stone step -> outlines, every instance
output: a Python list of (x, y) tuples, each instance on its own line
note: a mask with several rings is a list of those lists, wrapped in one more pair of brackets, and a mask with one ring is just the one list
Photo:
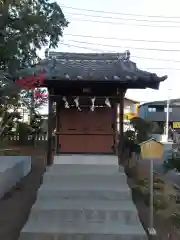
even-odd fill
[(71, 199), (75, 200), (76, 199), (107, 200), (129, 200), (133, 197), (131, 197), (131, 192), (127, 184), (111, 184), (107, 183), (106, 186), (103, 182), (103, 184), (98, 183), (88, 184), (82, 182), (80, 183), (69, 184), (67, 183), (62, 185), (57, 183), (56, 185), (54, 184), (42, 184), (38, 191), (37, 195), (37, 199), (59, 199), (57, 200), (64, 199)]
[(118, 166), (118, 159), (117, 155), (110, 155), (88, 154), (66, 154), (64, 155), (62, 154), (58, 156), (54, 156), (54, 164), (73, 164), (86, 165), (84, 164), (91, 165), (111, 165)]
[(43, 183), (46, 184), (57, 184), (61, 185), (68, 184), (78, 184), (83, 182), (83, 183), (88, 185), (97, 184), (105, 184), (103, 185), (111, 184), (115, 184), (115, 185), (119, 184), (123, 184), (127, 183), (127, 178), (125, 174), (124, 173), (120, 173), (117, 175), (104, 175), (92, 174), (84, 175), (86, 174), (78, 175), (60, 175), (57, 173), (52, 173), (46, 172), (43, 177)]
[(109, 175), (113, 175), (121, 173), (124, 173), (124, 171), (123, 167), (121, 167), (114, 165), (104, 165), (90, 164), (92, 165), (84, 164), (53, 164), (52, 166), (47, 168), (47, 171), (50, 172), (58, 173), (60, 175), (68, 175), (72, 174), (75, 175), (86, 174), (86, 175), (90, 174)]
[(142, 226), (137, 226), (121, 225), (118, 223), (108, 224), (110, 223), (89, 223), (85, 222), (83, 223), (73, 222), (69, 222), (63, 223), (54, 221), (50, 222), (42, 221), (38, 224), (31, 222), (27, 222), (27, 223), (22, 230), (20, 235), (19, 240), (62, 240), (60, 239), (67, 240), (86, 240), (84, 239), (93, 240), (148, 240), (147, 236)]
[(62, 200), (60, 201), (56, 200), (48, 201), (43, 200), (39, 201), (36, 201), (32, 208), (30, 217), (31, 221), (37, 221), (37, 223), (45, 219), (49, 222), (57, 220), (57, 222), (62, 221), (78, 221), (85, 222), (83, 221), (92, 222), (107, 222), (111, 223), (115, 222), (119, 222), (119, 224), (127, 224), (131, 225), (140, 224), (139, 220), (137, 210), (134, 204), (130, 201), (111, 201), (85, 200), (87, 201), (79, 200)]

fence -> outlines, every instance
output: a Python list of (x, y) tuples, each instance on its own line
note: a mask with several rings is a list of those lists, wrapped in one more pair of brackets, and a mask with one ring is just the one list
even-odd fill
[(48, 134), (45, 132), (46, 133), (41, 133), (33, 135), (18, 135), (20, 134), (10, 135), (8, 136), (2, 140), (1, 145), (8, 146), (27, 146), (42, 147), (40, 146), (46, 147), (47, 142), (48, 138)]

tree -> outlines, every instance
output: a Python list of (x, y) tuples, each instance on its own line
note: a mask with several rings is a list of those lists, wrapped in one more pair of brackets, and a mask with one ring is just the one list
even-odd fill
[(0, 139), (4, 138), (6, 135), (8, 133), (12, 131), (13, 127), (15, 127), (15, 125), (21, 118), (19, 111), (18, 112), (20, 105), (20, 96), (16, 91), (11, 84), (9, 85), (2, 79), (0, 79)]
[(140, 143), (149, 139), (149, 134), (150, 134), (152, 129), (152, 125), (151, 122), (145, 121), (144, 119), (137, 117), (133, 118), (132, 118), (130, 122), (133, 127), (135, 131), (136, 138), (138, 143)]
[(46, 45), (49, 48), (53, 48), (57, 47), (59, 40), (63, 33), (63, 29), (69, 25), (60, 7), (56, 2), (52, 2), (48, 0), (1, 0), (0, 5), (0, 68), (8, 71), (9, 73), (14, 74), (19, 67), (24, 67), (36, 62), (38, 59), (37, 50), (39, 50)]
[(25, 96), (25, 90), (23, 92), (21, 87), (9, 81), (16, 78), (16, 73), (19, 68), (28, 67), (33, 64), (34, 64), (39, 60), (37, 50), (40, 50), (42, 47), (53, 48), (57, 47), (60, 38), (63, 34), (63, 29), (69, 25), (60, 7), (56, 2), (52, 2), (48, 0), (1, 0), (0, 3), (0, 138), (5, 135), (6, 130), (11, 128), (20, 118), (18, 111), (18, 109), (23, 106), (31, 110), (32, 115), (37, 116), (37, 109), (47, 102), (47, 97), (42, 96), (37, 99), (30, 98)]
[[(43, 95), (44, 90), (39, 89), (40, 94), (37, 99), (35, 96), (33, 105), (32, 107), (31, 100), (32, 91), (21, 90), (21, 88), (17, 85), (4, 77), (1, 77), (0, 80), (0, 139), (4, 138), (7, 134), (11, 133), (11, 129), (12, 131), (16, 124), (19, 130), (17, 131), (22, 133), (22, 129), (24, 130), (24, 134), (28, 133), (30, 134), (39, 132), (40, 127), (42, 121), (38, 111), (47, 101), (47, 95)], [(28, 124), (22, 126), (21, 120), (20, 111), (19, 111), (22, 107), (29, 110), (29, 112), (32, 112), (32, 118), (31, 116), (30, 126), (26, 125)], [(23, 134), (20, 135), (23, 136)]]
[(30, 113), (30, 118), (32, 121), (33, 115), (39, 115), (39, 110), (47, 104), (48, 100), (48, 95), (46, 93), (46, 89), (38, 88), (39, 89), (26, 90), (22, 90), (21, 93), (21, 97), (22, 105), (28, 109), (29, 109)]

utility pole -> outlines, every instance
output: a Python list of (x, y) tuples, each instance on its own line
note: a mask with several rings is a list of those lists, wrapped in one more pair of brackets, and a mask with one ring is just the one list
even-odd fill
[(166, 112), (166, 121), (165, 136), (165, 141), (168, 142), (168, 138), (169, 128), (169, 113), (170, 99), (170, 94), (169, 94), (171, 89), (168, 89), (167, 101)]

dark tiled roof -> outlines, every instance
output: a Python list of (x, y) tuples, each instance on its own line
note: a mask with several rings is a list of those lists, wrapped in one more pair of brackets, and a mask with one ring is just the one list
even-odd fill
[[(62, 53), (50, 52), (48, 57), (32, 68), (28, 70), (36, 73), (45, 69), (46, 73), (46, 80), (50, 80), (54, 79), (61, 80), (74, 80), (85, 81), (89, 80), (94, 81), (109, 81), (122, 83), (127, 84), (131, 84), (138, 88), (144, 88), (148, 87), (153, 88), (159, 88), (159, 83), (167, 78), (166, 76), (160, 78), (155, 74), (150, 73), (145, 71), (142, 71), (137, 68), (135, 63), (129, 60), (130, 54), (129, 52), (119, 54), (111, 53), (97, 54), (99, 53)], [(27, 70), (26, 73), (27, 76)]]

